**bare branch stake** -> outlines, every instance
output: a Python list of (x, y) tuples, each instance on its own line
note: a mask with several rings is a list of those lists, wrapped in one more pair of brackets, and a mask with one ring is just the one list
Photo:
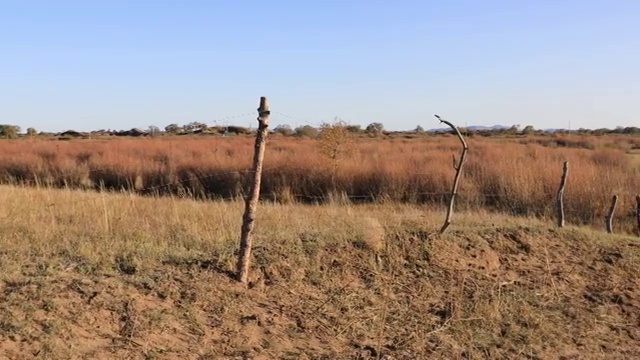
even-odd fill
[(252, 240), (251, 236), (254, 228), (255, 215), (259, 199), (263, 162), (265, 151), (268, 132), (268, 125), (270, 112), (268, 102), (266, 97), (261, 97), (260, 102), (258, 121), (259, 125), (256, 137), (252, 170), (253, 176), (250, 193), (246, 200), (241, 231), (241, 237), (239, 253), (236, 268), (238, 281), (247, 284), (250, 264), (250, 259), (252, 247)]
[(440, 122), (446, 124), (454, 130), (458, 137), (460, 141), (462, 146), (461, 155), (459, 161), (456, 166), (455, 159), (455, 155), (453, 156), (454, 162), (454, 166), (453, 166), (456, 171), (453, 184), (445, 221), (443, 225), (440, 230), (441, 234), (445, 232), (450, 225), (454, 206), (455, 198), (457, 195), (457, 191), (460, 179), (462, 172), (462, 168), (466, 160), (466, 155), (468, 150), (468, 146), (462, 135), (456, 126), (455, 126), (450, 122), (442, 119), (437, 115), (434, 116), (439, 119)]
[(559, 189), (557, 193), (556, 201), (558, 222), (558, 227), (564, 227), (565, 223), (565, 218), (563, 198), (565, 188), (568, 174), (568, 161), (565, 161), (563, 165), (563, 172)]
[(612, 202), (608, 213), (606, 217), (605, 218), (606, 226), (606, 230), (609, 234), (613, 232), (612, 227), (612, 222), (618, 199), (618, 195), (614, 195), (612, 198)]
[(639, 237), (640, 235), (640, 195), (637, 195), (636, 198), (637, 208), (636, 213), (638, 232)]

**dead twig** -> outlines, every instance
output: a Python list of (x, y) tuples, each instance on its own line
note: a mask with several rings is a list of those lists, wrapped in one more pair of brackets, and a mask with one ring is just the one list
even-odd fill
[(606, 227), (606, 231), (609, 233), (613, 233), (613, 227), (612, 222), (618, 199), (618, 195), (614, 195), (612, 198), (612, 202), (607, 215), (605, 218)]
[(456, 126), (455, 126), (450, 122), (441, 118), (437, 115), (433, 115), (440, 120), (440, 122), (445, 124), (452, 128), (457, 135), (461, 143), (462, 147), (460, 158), (456, 165), (455, 154), (453, 160), (453, 166), (456, 172), (453, 184), (445, 221), (443, 225), (440, 230), (441, 234), (445, 232), (450, 225), (454, 206), (455, 198), (457, 195), (457, 191), (462, 171), (462, 168), (465, 162), (468, 149), (468, 146), (462, 135)]
[(560, 186), (557, 193), (556, 199), (557, 215), (558, 219), (557, 219), (559, 227), (564, 227), (565, 223), (565, 218), (563, 197), (567, 179), (568, 173), (568, 161), (565, 161), (563, 165), (563, 173), (561, 179)]

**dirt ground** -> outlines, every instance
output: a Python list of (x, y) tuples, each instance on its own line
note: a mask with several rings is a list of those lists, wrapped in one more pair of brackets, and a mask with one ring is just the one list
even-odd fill
[(300, 233), (295, 257), (282, 246), (256, 248), (251, 287), (245, 289), (229, 277), (228, 269), (213, 258), (170, 258), (141, 270), (134, 259), (118, 258), (113, 272), (94, 270), (79, 257), (67, 256), (66, 267), (55, 268), (43, 263), (24, 263), (18, 274), (6, 274), (0, 288), (0, 358), (12, 359), (432, 359), (640, 359), (640, 242), (632, 238), (611, 237), (573, 229), (532, 228), (520, 226), (457, 230), (441, 236), (410, 228), (386, 229), (384, 237), (375, 233), (344, 243), (314, 240), (314, 233)]

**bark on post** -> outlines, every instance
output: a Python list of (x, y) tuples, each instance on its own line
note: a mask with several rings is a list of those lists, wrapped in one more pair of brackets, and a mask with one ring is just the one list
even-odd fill
[(254, 227), (256, 209), (258, 204), (260, 191), (262, 170), (268, 132), (268, 124), (270, 112), (268, 102), (266, 97), (261, 97), (258, 111), (259, 115), (257, 119), (259, 124), (255, 142), (254, 156), (252, 170), (253, 177), (249, 194), (246, 200), (241, 233), (240, 247), (236, 269), (237, 280), (247, 285), (252, 245), (252, 234)]
[(445, 232), (450, 225), (454, 206), (455, 198), (457, 195), (458, 187), (461, 175), (462, 168), (465, 162), (468, 149), (468, 146), (462, 135), (456, 126), (455, 126), (450, 122), (442, 119), (437, 115), (434, 116), (439, 119), (440, 122), (446, 124), (454, 130), (458, 137), (461, 143), (462, 147), (460, 158), (457, 164), (454, 157), (454, 162), (453, 166), (456, 171), (453, 184), (445, 221), (443, 225), (440, 230), (441, 234)]
[(636, 197), (637, 207), (636, 213), (638, 232), (639, 237), (640, 235), (640, 195), (637, 195)]
[(568, 161), (565, 161), (563, 165), (563, 172), (559, 189), (557, 193), (556, 203), (557, 209), (557, 219), (559, 227), (564, 227), (565, 223), (565, 218), (563, 198), (564, 192), (565, 187), (568, 174)]
[(618, 199), (618, 195), (614, 195), (612, 198), (612, 202), (608, 213), (606, 217), (606, 230), (609, 234), (613, 232), (612, 227), (612, 221), (613, 217), (616, 207)]

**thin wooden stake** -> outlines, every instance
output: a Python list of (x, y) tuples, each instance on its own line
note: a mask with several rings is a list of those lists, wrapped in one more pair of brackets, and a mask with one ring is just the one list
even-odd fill
[(564, 227), (565, 223), (565, 218), (563, 198), (565, 188), (568, 174), (568, 161), (565, 161), (563, 165), (563, 172), (559, 189), (557, 193), (556, 203), (557, 207), (558, 227)]
[(110, 235), (110, 228), (109, 215), (106, 202), (106, 198), (105, 196), (106, 192), (103, 188), (101, 191), (101, 196), (103, 204), (104, 221), (105, 227), (105, 231), (106, 235)]
[(640, 195), (637, 195), (636, 197), (637, 207), (636, 213), (638, 232), (639, 237), (640, 235)]
[(240, 247), (236, 269), (237, 273), (237, 280), (244, 284), (248, 284), (248, 278), (252, 245), (252, 234), (254, 227), (255, 215), (259, 199), (262, 170), (268, 132), (268, 126), (270, 111), (267, 99), (266, 97), (261, 97), (258, 111), (259, 115), (257, 120), (259, 124), (256, 137), (252, 170), (253, 176), (250, 193), (246, 200), (241, 233)]
[(606, 224), (606, 230), (609, 234), (613, 232), (612, 223), (613, 218), (617, 203), (618, 199), (618, 195), (614, 195), (612, 198), (612, 202), (607, 215), (605, 218)]
[(443, 225), (440, 230), (441, 234), (445, 232), (450, 225), (453, 211), (455, 198), (457, 195), (457, 191), (462, 171), (462, 168), (465, 162), (468, 149), (468, 146), (462, 135), (456, 126), (455, 126), (450, 122), (442, 119), (437, 115), (434, 116), (439, 119), (440, 122), (446, 124), (454, 130), (458, 137), (461, 143), (462, 147), (460, 158), (456, 166), (455, 155), (453, 166), (456, 171), (453, 184), (445, 221)]

